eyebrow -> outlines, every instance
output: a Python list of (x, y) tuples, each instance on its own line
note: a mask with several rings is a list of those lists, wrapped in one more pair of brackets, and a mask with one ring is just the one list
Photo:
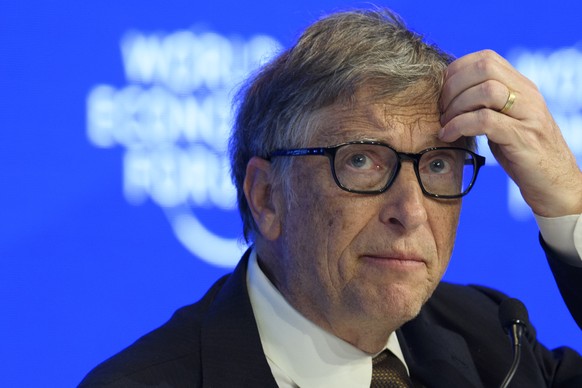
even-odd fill
[[(379, 137), (371, 136), (368, 130), (366, 134), (361, 131), (349, 131), (338, 129), (336, 129), (325, 133), (325, 139), (323, 142), (326, 146), (330, 146), (353, 141), (374, 141), (384, 143), (394, 148), (393, 142)], [(467, 145), (461, 140), (461, 138), (453, 143), (446, 143), (441, 141), (438, 137), (438, 133), (427, 134), (423, 146), (418, 148), (424, 149), (432, 147), (445, 146), (463, 146)], [(324, 136), (316, 136), (316, 140), (321, 140)]]
[[(325, 133), (325, 142), (327, 143), (338, 144), (353, 141), (367, 140), (368, 141), (383, 141), (376, 137), (371, 137), (370, 134), (364, 134), (363, 132), (357, 131), (352, 132), (348, 131), (341, 131), (336, 131)], [(316, 137), (319, 139), (322, 137)]]

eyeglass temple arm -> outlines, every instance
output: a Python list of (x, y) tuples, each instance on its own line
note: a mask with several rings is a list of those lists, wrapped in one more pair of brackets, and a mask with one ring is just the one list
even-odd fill
[(279, 150), (274, 151), (271, 155), (272, 156), (296, 156), (317, 155), (324, 155), (325, 153), (325, 149), (323, 148), (304, 148), (302, 149)]

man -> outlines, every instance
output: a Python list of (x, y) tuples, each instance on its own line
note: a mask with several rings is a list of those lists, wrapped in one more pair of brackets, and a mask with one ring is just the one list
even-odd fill
[[(582, 273), (580, 231), (573, 232), (582, 212), (582, 174), (535, 86), (495, 53), (486, 51), (470, 54), (455, 61), (435, 47), (426, 44), (389, 11), (358, 11), (330, 15), (308, 28), (296, 44), (265, 67), (243, 90), (231, 143), (232, 170), (246, 237), (254, 243), (232, 274), (219, 280), (198, 303), (179, 310), (169, 322), (92, 371), (81, 386), (327, 387), (376, 387), (380, 358), (390, 358), (408, 385), (434, 387), (499, 387), (512, 361), (511, 346), (497, 319), (498, 305), (506, 297), (490, 289), (439, 283), (452, 253), (462, 196), (469, 192), (485, 159), (474, 153), (476, 135), (487, 135), (495, 157), (520, 188), (524, 198), (541, 223), (542, 244), (565, 299), (578, 323), (582, 324), (580, 302)], [(531, 328), (513, 384), (522, 387), (573, 386), (582, 379), (582, 358), (569, 348), (553, 352), (539, 345)], [(557, 224), (564, 232), (551, 235)]]

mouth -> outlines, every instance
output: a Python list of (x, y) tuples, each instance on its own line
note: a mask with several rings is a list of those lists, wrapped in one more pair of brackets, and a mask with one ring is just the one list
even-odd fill
[(393, 269), (400, 269), (404, 270), (409, 269), (416, 269), (420, 267), (424, 267), (427, 265), (426, 260), (421, 257), (417, 255), (413, 255), (397, 254), (391, 253), (389, 254), (367, 254), (362, 256), (362, 259), (365, 261), (378, 266), (384, 266), (389, 267)]

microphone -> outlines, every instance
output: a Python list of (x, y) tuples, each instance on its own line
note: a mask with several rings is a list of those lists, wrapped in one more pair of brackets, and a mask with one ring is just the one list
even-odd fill
[(513, 362), (506, 376), (501, 385), (501, 388), (507, 388), (514, 376), (520, 360), (521, 354), (522, 337), (527, 331), (528, 319), (528, 313), (523, 303), (516, 299), (509, 298), (502, 301), (499, 308), (499, 319), (502, 326), (510, 338), (513, 346)]

